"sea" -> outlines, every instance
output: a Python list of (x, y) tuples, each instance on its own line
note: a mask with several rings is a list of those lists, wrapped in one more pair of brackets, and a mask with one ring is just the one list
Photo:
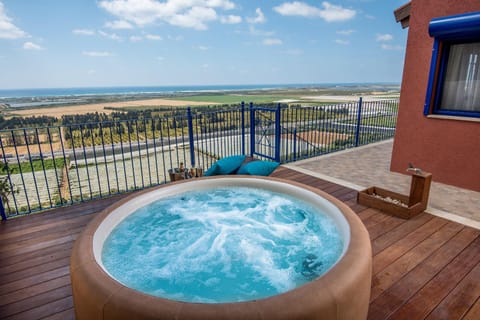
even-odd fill
[(152, 96), (171, 95), (191, 93), (209, 93), (231, 91), (272, 90), (279, 89), (292, 89), (327, 88), (344, 91), (368, 89), (377, 90), (398, 90), (399, 85), (394, 83), (314, 83), (310, 84), (254, 84), (232, 85), (202, 85), (180, 86), (129, 86), (107, 87), (85, 87), (63, 88), (37, 88), (15, 89), (0, 89), (0, 104), (8, 104), (9, 107), (32, 107), (48, 103), (49, 105), (60, 104), (67, 102), (82, 102), (86, 97), (99, 96)]

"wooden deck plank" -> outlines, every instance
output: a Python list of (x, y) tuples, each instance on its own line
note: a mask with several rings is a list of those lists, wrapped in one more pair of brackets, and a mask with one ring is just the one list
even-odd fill
[(5, 275), (0, 277), (0, 283), (4, 284), (36, 275), (36, 274), (46, 272), (57, 269), (63, 266), (68, 265), (70, 260), (70, 256), (61, 258), (39, 265), (16, 272)]
[(362, 221), (363, 222), (368, 219), (372, 216), (378, 214), (379, 212), (378, 210), (370, 208), (366, 208), (368, 209), (363, 210), (357, 214)]
[(426, 319), (432, 320), (437, 319), (460, 319), (467, 313), (470, 308), (476, 301), (480, 295), (480, 265), (477, 264), (471, 271), (450, 293), (434, 310)]
[(375, 261), (374, 264), (374, 273), (372, 281), (371, 301), (375, 300), (378, 296), (399, 280), (410, 271), (427, 258), (436, 250), (446, 243), (464, 228), (462, 226), (455, 223), (448, 223), (443, 227), (400, 257), (381, 271), (375, 270)]
[(74, 320), (75, 318), (75, 313), (73, 308), (69, 308), (61, 312), (42, 318), (42, 320)]
[(0, 236), (0, 241), (6, 244), (11, 240), (11, 242), (17, 242), (23, 240), (34, 239), (41, 235), (47, 233), (45, 232), (51, 233), (52, 229), (58, 228), (61, 229), (68, 229), (73, 228), (78, 225), (84, 225), (91, 220), (91, 214), (86, 214), (84, 215), (76, 216), (46, 223), (25, 229), (10, 231), (4, 231)]
[(42, 319), (46, 317), (52, 316), (67, 310), (71, 310), (73, 307), (73, 300), (72, 296), (68, 296), (61, 299), (56, 300), (53, 302), (34, 308), (30, 309), (27, 311), (19, 313), (9, 317), (5, 317), (6, 320), (23, 320)]
[(53, 246), (63, 244), (69, 242), (75, 241), (77, 235), (82, 229), (81, 227), (76, 230), (74, 234), (67, 232), (61, 235), (58, 235), (58, 239), (54, 234), (50, 234), (39, 242), (32, 242), (28, 244), (18, 243), (17, 245), (8, 247), (4, 252), (0, 252), (1, 259), (7, 259), (11, 257), (44, 249)]
[(40, 234), (37, 239), (20, 240), (17, 242), (10, 242), (5, 244), (0, 250), (0, 255), (3, 257), (8, 257), (33, 251), (39, 250), (45, 248), (54, 244), (59, 244), (64, 242), (61, 241), (68, 241), (74, 239), (76, 235), (82, 231), (86, 224), (86, 222), (75, 227), (76, 228), (61, 230), (63, 229), (55, 230), (51, 230), (47, 233)]
[(480, 319), (480, 296), (475, 303), (470, 309), (467, 313), (464, 318), (464, 320), (476, 320)]
[(56, 301), (60, 299), (67, 298), (72, 296), (72, 290), (70, 285), (66, 285), (55, 289), (32, 296), (23, 300), (0, 307), (0, 313), (3, 316), (10, 316), (28, 311)]
[[(469, 228), (465, 228), (461, 233), (425, 262), (416, 272), (423, 275), (416, 275), (414, 280), (418, 283), (424, 279), (431, 277), (434, 272), (443, 267), (434, 277), (400, 308), (395, 312), (391, 319), (423, 319), (432, 311), (474, 266), (480, 263), (480, 231)], [(450, 261), (451, 257), (458, 252), (460, 252), (455, 258)]]
[(426, 214), (421, 214), (409, 220), (408, 219), (408, 223), (404, 223), (393, 229), (389, 232), (377, 238), (372, 241), (372, 247), (373, 255), (376, 255), (383, 250), (388, 247), (396, 243), (401, 240), (403, 240), (405, 236), (416, 230), (434, 218), (433, 216)]
[(68, 242), (64, 243), (47, 247), (43, 249), (26, 253), (20, 255), (16, 255), (12, 257), (4, 258), (1, 254), (0, 265), (3, 271), (5, 268), (8, 272), (9, 267), (15, 268), (16, 264), (23, 263), (17, 270), (21, 270), (25, 268), (25, 262), (28, 266), (29, 261), (35, 262), (37, 258), (56, 254), (60, 251), (65, 250), (71, 250), (73, 246), (73, 240)]
[(371, 240), (377, 239), (379, 237), (385, 234), (388, 234), (391, 230), (404, 223), (405, 223), (405, 220), (398, 217), (393, 216), (385, 215), (387, 218), (379, 223), (368, 228)]
[[(446, 316), (469, 319), (480, 319), (480, 290), (477, 278), (480, 274), (480, 231), (424, 213), (409, 220), (400, 219), (356, 203), (357, 191), (280, 166), (272, 176), (303, 183), (322, 190), (342, 200), (356, 212), (367, 227), (371, 237), (375, 271), (369, 315), (369, 319), (422, 319), (429, 316), (433, 319), (442, 319)], [(69, 256), (75, 239), (88, 222), (100, 211), (127, 195), (122, 195), (75, 205), (0, 223), (0, 319), (75, 319), (70, 285), (69, 266)]]
[(15, 273), (19, 273), (26, 269), (35, 268), (41, 267), (42, 265), (61, 258), (70, 257), (72, 246), (68, 244), (64, 249), (58, 248), (46, 254), (42, 254), (38, 256), (29, 259), (5, 266), (0, 266), (0, 278), (11, 275)]
[(33, 276), (4, 284), (0, 284), (0, 295), (2, 295), (13, 292), (17, 290), (27, 288), (51, 280), (67, 275), (69, 275), (69, 264), (56, 269), (41, 273), (37, 274)]
[[(478, 239), (478, 231), (470, 228), (465, 228), (446, 244), (438, 249), (427, 259), (426, 259), (393, 285), (370, 304), (369, 319), (386, 319), (405, 304), (428, 283), (434, 279), (446, 268), (456, 268), (456, 262), (471, 264), (463, 268), (468, 272), (472, 266), (479, 263), (476, 259), (464, 260), (471, 257), (474, 253), (478, 254), (476, 246), (466, 250), (474, 239)], [(452, 283), (455, 287), (458, 282), (452, 281)], [(415, 305), (416, 309), (423, 307)], [(449, 273), (450, 269), (443, 271)], [(445, 280), (440, 278), (440, 281)], [(417, 319), (424, 319), (420, 317)]]
[(63, 286), (70, 285), (70, 274), (64, 276), (52, 279), (51, 281), (44, 282), (11, 292), (5, 294), (0, 296), (0, 306), (4, 306), (13, 303), (17, 301), (21, 301), (28, 298)]

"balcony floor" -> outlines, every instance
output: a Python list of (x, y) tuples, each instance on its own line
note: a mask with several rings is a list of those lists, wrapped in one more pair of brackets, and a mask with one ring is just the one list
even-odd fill
[[(347, 203), (362, 219), (370, 234), (373, 252), (373, 269), (372, 292), (369, 319), (480, 319), (480, 230), (425, 213), (421, 214), (410, 220), (403, 220), (357, 204), (355, 190), (334, 184), (281, 166), (272, 176), (301, 182), (323, 190)], [(0, 319), (75, 319), (69, 273), (69, 257), (75, 239), (95, 214), (125, 195), (53, 210), (48, 212), (11, 220), (0, 224)]]

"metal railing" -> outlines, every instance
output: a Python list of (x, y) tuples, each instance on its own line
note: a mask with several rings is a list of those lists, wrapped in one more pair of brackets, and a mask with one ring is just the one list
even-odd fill
[(0, 144), (2, 171), (0, 175), (0, 214), (2, 219), (141, 189), (169, 182), (169, 170), (180, 167), (181, 163), (187, 168), (197, 167), (206, 170), (216, 159), (235, 154), (242, 154), (283, 162), (290, 162), (390, 138), (394, 136), (398, 106), (398, 100), (386, 100), (367, 102), (361, 100), (342, 104), (318, 106), (266, 106), (242, 105), (221, 110), (200, 110), (187, 108), (182, 113), (178, 111), (173, 116), (64, 125), (36, 128), (13, 129), (0, 131)]

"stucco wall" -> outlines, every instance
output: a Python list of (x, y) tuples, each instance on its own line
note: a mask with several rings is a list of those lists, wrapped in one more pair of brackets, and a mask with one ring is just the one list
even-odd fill
[(404, 70), (402, 82), (397, 130), (395, 137), (391, 165), (391, 170), (404, 174), (409, 162), (433, 174), (433, 180), (473, 190), (480, 191), (480, 119), (476, 122), (427, 118), (423, 113), (429, 74), (433, 43), (433, 39), (428, 34), (428, 25), (432, 18), (469, 12), (480, 11), (480, 0), (413, 0), (409, 27)]

